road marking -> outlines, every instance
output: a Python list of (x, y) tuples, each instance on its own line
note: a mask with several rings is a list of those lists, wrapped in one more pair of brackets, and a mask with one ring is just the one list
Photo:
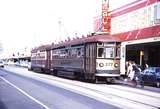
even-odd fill
[(4, 80), (4, 81), (10, 85), (15, 88), (23, 94), (26, 95), (26, 96), (34, 101), (39, 104), (46, 109), (51, 109), (49, 107), (45, 105), (41, 102), (27, 93), (15, 85), (10, 82), (4, 78), (0, 76), (0, 78)]

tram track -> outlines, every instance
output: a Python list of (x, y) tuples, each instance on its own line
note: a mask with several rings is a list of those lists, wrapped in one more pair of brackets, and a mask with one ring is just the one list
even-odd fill
[[(61, 80), (54, 79), (52, 78), (53, 79), (46, 77), (41, 77), (43, 78), (57, 81), (64, 84), (68, 84), (74, 86), (86, 89), (87, 90), (89, 90), (95, 92), (104, 96), (107, 98), (112, 98), (110, 99), (115, 98), (116, 98), (120, 99), (124, 101), (126, 101), (139, 105), (143, 105), (150, 108), (154, 108), (156, 109), (160, 108), (159, 105), (155, 104), (155, 105), (150, 104), (143, 101), (139, 101), (138, 99), (138, 101), (134, 99), (132, 99), (122, 96), (108, 92), (105, 92), (101, 90), (94, 89), (90, 87), (86, 87), (79, 84), (80, 85), (72, 83), (68, 81), (65, 81), (65, 82)], [(147, 94), (143, 94), (138, 92), (138, 93), (134, 91), (124, 90), (125, 89), (121, 90), (120, 88), (116, 88), (112, 87), (108, 86), (110, 87), (106, 87), (109, 88), (117, 90), (121, 91), (120, 90), (124, 92), (124, 93), (128, 93), (136, 95), (135, 94), (138, 96), (142, 96), (145, 97), (149, 99), (154, 98), (154, 101), (156, 98), (158, 102), (159, 98), (159, 97), (152, 96)], [(92, 85), (94, 84), (90, 84), (88, 85)], [(86, 84), (88, 84), (87, 82)]]
[[(122, 87), (120, 88), (112, 86), (108, 86), (108, 87), (119, 90), (128, 91), (132, 93), (135, 93), (145, 96), (153, 97), (159, 99), (160, 99), (160, 93), (159, 95), (154, 93), (153, 91), (153, 94), (152, 92), (149, 93), (152, 93), (151, 95), (150, 94), (146, 94), (145, 92), (145, 94), (142, 92), (138, 91), (139, 90), (141, 89), (138, 89), (136, 93), (136, 91), (133, 91), (126, 89), (123, 88), (122, 90)], [(142, 91), (144, 89), (142, 88), (141, 88)], [(146, 90), (145, 89), (145, 91), (146, 91)], [(154, 95), (155, 96), (153, 96), (153, 95)]]

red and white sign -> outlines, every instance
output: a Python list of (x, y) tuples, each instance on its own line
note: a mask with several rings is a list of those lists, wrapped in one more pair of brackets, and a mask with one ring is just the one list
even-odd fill
[(104, 0), (103, 4), (102, 5), (102, 32), (106, 32), (110, 33), (110, 20), (109, 11), (109, 7), (108, 0)]
[(94, 20), (94, 32), (105, 32), (110, 33), (110, 17), (108, 11), (109, 6), (108, 5), (108, 0), (104, 0), (102, 4), (102, 15), (100, 16), (95, 17)]

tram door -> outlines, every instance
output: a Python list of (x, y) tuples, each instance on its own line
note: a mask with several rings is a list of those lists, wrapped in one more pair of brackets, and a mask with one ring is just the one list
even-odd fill
[(46, 68), (49, 70), (51, 66), (50, 67), (51, 63), (51, 61), (50, 57), (51, 59), (51, 54), (50, 50), (47, 50), (47, 57), (46, 64)]
[(91, 44), (92, 43), (86, 45), (86, 61), (85, 59), (86, 63), (85, 61), (86, 65), (85, 63), (86, 70), (86, 73), (90, 73), (87, 75), (91, 75), (95, 73), (96, 69), (96, 44), (95, 43)]

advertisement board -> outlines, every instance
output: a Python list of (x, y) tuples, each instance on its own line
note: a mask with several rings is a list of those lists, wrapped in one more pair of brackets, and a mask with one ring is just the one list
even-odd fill
[(102, 3), (102, 11), (101, 15), (98, 16), (94, 18), (94, 32), (105, 32), (110, 33), (110, 25), (111, 25), (110, 21), (111, 21), (109, 14), (109, 7), (108, 0), (103, 0)]

